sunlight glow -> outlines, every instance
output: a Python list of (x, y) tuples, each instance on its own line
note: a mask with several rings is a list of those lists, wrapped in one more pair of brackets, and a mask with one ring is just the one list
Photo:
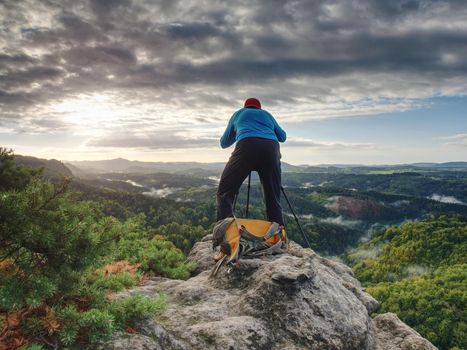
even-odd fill
[(134, 111), (119, 105), (116, 96), (109, 94), (100, 94), (96, 93), (91, 95), (81, 94), (74, 98), (64, 100), (50, 107), (53, 113), (61, 114), (65, 117), (64, 119), (80, 128), (105, 128), (111, 126), (115, 122), (124, 118), (134, 113)]

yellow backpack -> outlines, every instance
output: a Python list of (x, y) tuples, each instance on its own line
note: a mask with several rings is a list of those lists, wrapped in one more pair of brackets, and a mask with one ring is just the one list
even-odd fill
[(244, 219), (233, 217), (228, 218), (218, 221), (214, 227), (213, 232), (213, 249), (220, 245), (220, 249), (216, 257), (217, 263), (210, 275), (216, 275), (221, 265), (226, 262), (229, 267), (229, 271), (239, 264), (239, 259), (245, 257), (255, 257), (265, 255), (279, 254), (283, 252), (283, 248), (288, 246), (288, 241), (284, 227), (274, 222), (252, 219)]

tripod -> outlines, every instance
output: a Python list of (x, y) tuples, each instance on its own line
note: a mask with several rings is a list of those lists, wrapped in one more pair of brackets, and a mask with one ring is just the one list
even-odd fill
[[(295, 212), (286, 194), (283, 186), (281, 184), (281, 190), (284, 197), (291, 211), (296, 223), (305, 242), (309, 249), (311, 246), (306, 235), (303, 230), (301, 225)], [(249, 212), (249, 200), (250, 196), (251, 180), (251, 171), (248, 177), (247, 194), (245, 217), (248, 218)], [(233, 206), (233, 210), (235, 213), (235, 210), (236, 204), (239, 193), (238, 191), (234, 198)]]

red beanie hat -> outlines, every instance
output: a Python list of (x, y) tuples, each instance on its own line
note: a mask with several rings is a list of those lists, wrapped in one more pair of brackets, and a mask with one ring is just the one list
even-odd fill
[(261, 109), (261, 104), (259, 100), (255, 98), (249, 98), (245, 101), (244, 105), (245, 109), (247, 107), (255, 107), (259, 109)]

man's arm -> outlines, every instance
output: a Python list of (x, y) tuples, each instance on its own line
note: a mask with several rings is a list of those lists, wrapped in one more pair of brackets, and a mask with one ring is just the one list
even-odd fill
[(273, 122), (274, 126), (274, 131), (277, 137), (279, 142), (285, 142), (287, 137), (286, 133), (279, 125), (275, 119), (271, 114), (269, 114)]
[(236, 116), (237, 112), (235, 112), (232, 116), (229, 121), (226, 129), (220, 140), (220, 144), (222, 148), (227, 148), (232, 145), (235, 141), (236, 134), (233, 123), (234, 117)]

